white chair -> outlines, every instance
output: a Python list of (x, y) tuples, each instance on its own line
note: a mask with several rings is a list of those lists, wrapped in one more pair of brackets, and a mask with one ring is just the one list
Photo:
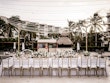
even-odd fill
[(71, 72), (73, 69), (76, 70), (76, 75), (78, 75), (78, 58), (77, 57), (75, 58), (70, 58), (69, 61), (70, 73), (69, 75), (71, 76)]
[(62, 68), (63, 62), (62, 57), (57, 59), (59, 60), (59, 76), (62, 75)]
[(63, 70), (67, 70), (68, 76), (69, 74), (69, 59), (67, 58), (62, 58), (62, 65), (61, 70), (62, 68), (61, 72), (61, 76), (63, 71)]
[(21, 69), (22, 65), (22, 61), (21, 58), (14, 58), (13, 61), (13, 70), (15, 73), (16, 76), (16, 70), (20, 70), (20, 76), (22, 72), (21, 71), (22, 67)]
[(53, 75), (53, 70), (57, 71), (57, 76), (59, 76), (59, 59), (57, 58), (52, 58), (52, 62), (51, 69), (51, 75)]
[(33, 58), (33, 62), (32, 67), (33, 75), (35, 75), (35, 70), (38, 70), (39, 71), (39, 75), (41, 75), (41, 67), (40, 62), (40, 58)]
[(44, 71), (47, 70), (49, 75), (50, 75), (50, 70), (49, 63), (49, 59), (47, 58), (41, 58), (42, 62), (41, 69), (42, 67), (42, 75), (44, 75)]
[(85, 71), (85, 75), (87, 75), (88, 71), (88, 57), (82, 56), (81, 59), (81, 66), (80, 67), (82, 72), (83, 68)]
[(90, 69), (90, 73), (93, 69), (94, 71), (94, 75), (97, 75), (97, 64), (98, 58), (96, 57), (90, 57), (89, 61), (88, 62), (89, 67)]
[(102, 75), (106, 74), (105, 75), (107, 76), (106, 63), (106, 58), (101, 58), (100, 56), (99, 61), (99, 67), (98, 65), (99, 70), (102, 70)]
[(13, 61), (13, 57), (8, 57), (10, 58), (2, 59), (2, 72), (1, 76), (2, 76), (4, 72), (4, 76), (7, 69), (8, 72), (9, 77), (10, 75), (10, 70), (11, 72), (11, 76), (12, 74)]
[(22, 75), (24, 75), (24, 70), (28, 70), (30, 73), (31, 76), (31, 68), (32, 64), (29, 58), (22, 58)]

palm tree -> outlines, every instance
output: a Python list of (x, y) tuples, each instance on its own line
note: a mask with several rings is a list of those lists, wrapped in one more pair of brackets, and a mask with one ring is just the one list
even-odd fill
[(6, 31), (7, 33), (8, 38), (9, 37), (13, 37), (13, 32), (11, 31), (16, 31), (17, 33), (16, 27), (15, 27), (9, 23), (8, 22)]
[[(71, 35), (71, 37), (74, 37), (73, 39), (75, 43), (76, 41), (78, 46), (76, 47), (80, 46), (80, 43), (82, 39), (82, 32), (83, 22), (85, 21), (82, 20), (77, 21), (79, 22), (68, 21), (69, 30)], [(80, 47), (79, 48), (80, 50)], [(72, 38), (71, 38), (71, 39), (72, 39)]]
[(15, 27), (16, 27), (16, 29), (18, 33), (18, 54), (19, 56), (20, 46), (20, 34), (21, 28), (20, 30), (21, 26), (21, 23), (24, 21), (20, 20), (19, 16), (13, 16), (8, 19), (9, 23)]
[(10, 24), (11, 23), (6, 23), (4, 20), (0, 19), (0, 34), (3, 36), (8, 38), (9, 37), (13, 37), (13, 33), (11, 32), (14, 30), (16, 30), (15, 27)]
[(6, 31), (6, 25), (7, 25), (5, 21), (0, 18), (0, 35), (2, 36), (6, 36), (4, 34)]
[(90, 31), (91, 33), (95, 33), (95, 46), (97, 46), (97, 34), (98, 30), (100, 32), (102, 32), (103, 28), (102, 26), (104, 22), (103, 21), (101, 15), (100, 17), (98, 13), (94, 13), (94, 14), (89, 20), (89, 26), (87, 27), (90, 27)]

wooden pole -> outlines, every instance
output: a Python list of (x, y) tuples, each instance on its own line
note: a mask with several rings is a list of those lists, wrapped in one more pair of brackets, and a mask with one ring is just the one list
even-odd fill
[(88, 38), (87, 27), (86, 28), (86, 51), (88, 51)]
[(18, 28), (18, 55), (20, 51), (20, 30)]

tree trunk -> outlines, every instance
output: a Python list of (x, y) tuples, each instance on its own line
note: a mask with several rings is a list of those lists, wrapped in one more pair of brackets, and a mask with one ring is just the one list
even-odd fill
[(87, 27), (86, 30), (86, 51), (88, 51), (88, 38)]
[(95, 33), (95, 46), (97, 46), (97, 33)]

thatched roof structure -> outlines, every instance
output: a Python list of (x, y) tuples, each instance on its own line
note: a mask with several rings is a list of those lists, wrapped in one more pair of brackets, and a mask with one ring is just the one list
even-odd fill
[(57, 44), (62, 45), (72, 45), (73, 44), (71, 40), (67, 37), (61, 37), (57, 40)]

